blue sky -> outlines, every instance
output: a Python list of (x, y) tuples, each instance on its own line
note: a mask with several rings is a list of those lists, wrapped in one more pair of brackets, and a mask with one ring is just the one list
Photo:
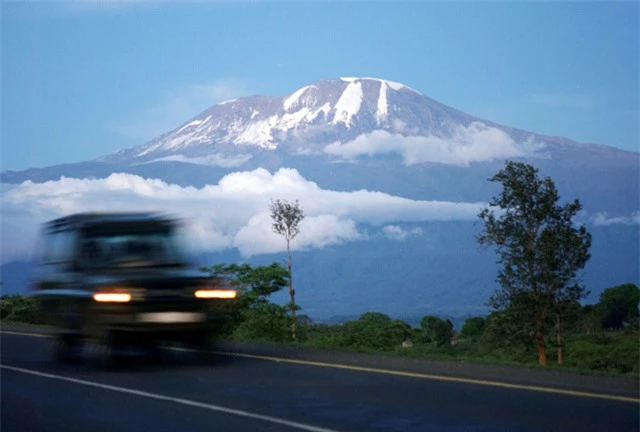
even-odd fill
[(2, 1), (2, 169), (23, 169), (85, 160), (143, 143), (183, 123), (211, 105), (227, 99), (254, 94), (281, 96), (319, 79), (346, 76), (371, 76), (401, 82), (436, 100), (476, 116), (534, 132), (638, 151), (639, 6), (637, 2), (362, 2), (202, 2), (186, 3), (122, 1), (30, 2)]

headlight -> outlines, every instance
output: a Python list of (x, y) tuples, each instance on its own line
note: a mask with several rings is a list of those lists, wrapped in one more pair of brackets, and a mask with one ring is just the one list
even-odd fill
[(145, 289), (122, 286), (101, 286), (93, 295), (93, 299), (97, 302), (126, 303), (132, 301), (141, 300), (145, 298)]
[(93, 295), (93, 299), (98, 302), (108, 302), (125, 303), (131, 301), (131, 294), (127, 293), (107, 292), (102, 292), (100, 293), (96, 293)]
[(234, 290), (212, 289), (200, 289), (194, 292), (195, 298), (210, 299), (233, 299), (237, 296), (237, 292)]

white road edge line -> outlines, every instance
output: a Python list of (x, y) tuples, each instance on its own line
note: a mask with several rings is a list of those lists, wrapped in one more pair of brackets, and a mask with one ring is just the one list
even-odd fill
[(6, 365), (0, 364), (0, 368), (16, 372), (83, 385), (148, 398), (163, 401), (171, 402), (183, 405), (205, 409), (233, 415), (272, 423), (287, 426), (296, 429), (311, 432), (338, 432), (338, 431), (274, 417), (225, 407), (186, 399), (168, 396), (127, 388), (115, 386), (74, 378)]

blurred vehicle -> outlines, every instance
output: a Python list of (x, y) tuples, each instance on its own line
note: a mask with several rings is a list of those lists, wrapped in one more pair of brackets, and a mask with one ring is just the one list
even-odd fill
[(55, 357), (65, 360), (84, 347), (84, 352), (104, 365), (112, 362), (116, 350), (127, 347), (142, 348), (154, 353), (160, 341), (179, 342), (204, 353), (210, 350), (218, 321), (231, 311), (230, 303), (236, 296), (236, 291), (228, 288), (224, 280), (214, 279), (191, 267), (185, 256), (179, 220), (154, 213), (118, 213), (90, 214), (85, 213), (69, 215), (43, 224), (38, 251), (40, 262), (35, 273), (32, 294), (38, 301), (43, 321), (54, 327), (56, 336)]

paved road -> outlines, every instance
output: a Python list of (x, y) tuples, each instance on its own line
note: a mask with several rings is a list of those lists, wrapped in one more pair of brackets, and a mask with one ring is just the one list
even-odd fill
[[(258, 358), (247, 352), (239, 355), (219, 354), (211, 366), (198, 364), (190, 352), (166, 351), (163, 361), (151, 363), (133, 353), (114, 371), (97, 370), (86, 363), (56, 364), (47, 357), (51, 339), (2, 333), (0, 337), (1, 349), (1, 407), (0, 428), (3, 432), (26, 431), (138, 431), (142, 432), (179, 431), (420, 431), (447, 432), (470, 431), (638, 431), (640, 410), (637, 395), (618, 398), (583, 393), (569, 394), (462, 381), (441, 380), (431, 375), (412, 373), (401, 375), (332, 367), (299, 363)], [(630, 388), (618, 390), (603, 388), (601, 393), (628, 393)]]

